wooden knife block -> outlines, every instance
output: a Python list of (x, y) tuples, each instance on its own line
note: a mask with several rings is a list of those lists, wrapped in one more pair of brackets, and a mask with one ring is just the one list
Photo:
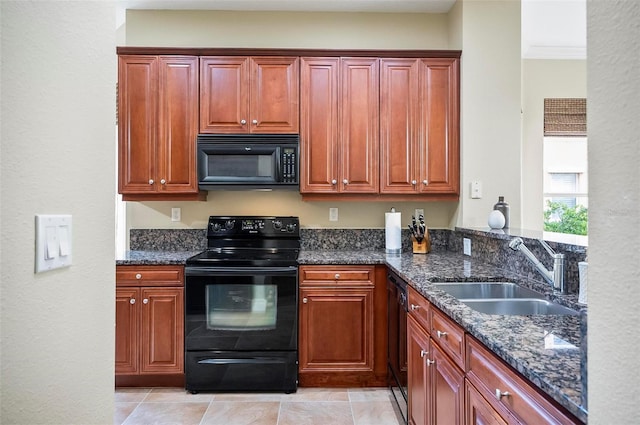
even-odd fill
[(428, 234), (425, 234), (425, 238), (419, 243), (418, 242), (412, 235), (411, 240), (412, 238), (413, 252), (415, 254), (424, 254), (429, 253), (431, 248), (431, 244), (429, 239)]

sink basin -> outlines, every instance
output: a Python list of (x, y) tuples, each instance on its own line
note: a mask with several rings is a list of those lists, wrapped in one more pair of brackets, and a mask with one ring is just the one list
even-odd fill
[(444, 282), (440, 283), (434, 283), (435, 287), (459, 299), (504, 299), (525, 298), (529, 299), (533, 298), (540, 299), (545, 299), (544, 295), (532, 290), (522, 287), (510, 282)]
[(578, 315), (578, 312), (558, 304), (542, 299), (513, 298), (509, 299), (460, 299), (461, 302), (473, 309), (482, 313), (496, 315)]

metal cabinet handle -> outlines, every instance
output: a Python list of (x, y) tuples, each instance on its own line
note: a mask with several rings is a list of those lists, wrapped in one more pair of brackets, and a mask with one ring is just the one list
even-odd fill
[(340, 274), (338, 273), (336, 273), (334, 277), (336, 278), (334, 279), (340, 279)]
[(247, 121), (244, 119), (243, 119), (239, 122), (243, 125), (245, 125)]
[(420, 357), (423, 358), (428, 354), (428, 351), (422, 350), (420, 352)]
[(130, 299), (130, 304), (133, 304), (131, 305), (135, 304), (136, 300), (133, 298)]
[(421, 182), (425, 185), (428, 185), (428, 181), (429, 180), (425, 179)]
[(163, 185), (167, 184), (166, 183), (166, 180), (165, 179), (161, 179), (160, 183)]
[(438, 338), (441, 338), (447, 336), (448, 334), (449, 333), (437, 330), (437, 334)]
[(428, 367), (435, 363), (435, 360), (431, 360), (427, 359), (426, 362), (426, 364)]
[(254, 119), (253, 121), (252, 119), (252, 123), (255, 125), (258, 124), (258, 120)]
[(503, 397), (508, 397), (512, 395), (507, 391), (502, 392), (500, 389), (496, 389), (495, 392), (495, 396), (497, 400), (499, 400)]
[(152, 179), (149, 180), (149, 185), (153, 185), (154, 184), (154, 180)]
[(416, 180), (412, 180), (411, 183), (413, 183), (411, 184), (415, 186), (417, 183), (417, 181)]
[(414, 311), (419, 309), (420, 307), (419, 305), (411, 304), (411, 310), (413, 310)]
[(138, 272), (135, 276), (136, 279), (140, 280), (142, 277), (143, 276), (139, 273)]
[(332, 185), (336, 185), (337, 184), (337, 180), (335, 179), (334, 178), (331, 182)]
[(308, 304), (308, 300), (305, 296), (302, 300), (302, 302), (306, 304), (307, 302)]
[(144, 299), (143, 300), (143, 304), (148, 304), (149, 300), (146, 298)]
[(349, 184), (349, 181), (347, 179), (343, 179), (343, 184), (345, 184), (345, 185)]

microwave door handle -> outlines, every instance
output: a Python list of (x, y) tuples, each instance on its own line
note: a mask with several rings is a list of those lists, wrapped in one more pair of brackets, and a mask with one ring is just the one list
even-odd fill
[(284, 180), (284, 173), (282, 161), (282, 155), (281, 148), (278, 146), (275, 151), (275, 159), (276, 163), (275, 164), (275, 181), (278, 182), (283, 182)]

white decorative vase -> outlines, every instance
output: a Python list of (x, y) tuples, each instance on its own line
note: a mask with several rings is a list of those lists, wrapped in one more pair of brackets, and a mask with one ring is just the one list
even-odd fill
[(488, 220), (488, 224), (490, 228), (495, 229), (501, 229), (504, 227), (505, 223), (505, 218), (501, 211), (495, 210), (493, 210), (489, 215)]

